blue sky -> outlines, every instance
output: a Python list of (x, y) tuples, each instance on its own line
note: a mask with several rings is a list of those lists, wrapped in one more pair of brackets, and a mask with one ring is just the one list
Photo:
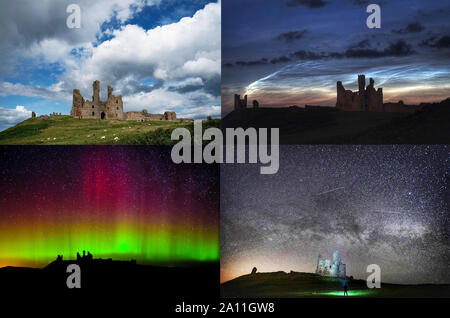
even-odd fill
[[(194, 0), (132, 0), (62, 1), (52, 0), (41, 2), (21, 0), (1, 4), (0, 23), (2, 30), (0, 52), (3, 64), (0, 68), (0, 131), (31, 116), (31, 110), (40, 115), (55, 112), (69, 115), (72, 99), (72, 90), (77, 87), (87, 100), (92, 97), (92, 82), (98, 79), (101, 83), (101, 96), (105, 98), (107, 85), (113, 86), (115, 95), (123, 95), (125, 111), (146, 109), (151, 113), (159, 113), (170, 110), (178, 113), (180, 117), (201, 118), (220, 115), (220, 4), (216, 1)], [(66, 9), (70, 3), (77, 3), (81, 9), (81, 29), (69, 29), (66, 25), (67, 16)]]
[[(448, 18), (450, 11), (450, 2), (441, 0), (425, 1), (413, 0), (381, 1), (349, 0), (285, 0), (281, 1), (259, 0), (230, 0), (223, 3), (222, 20), (222, 61), (223, 65), (222, 80), (222, 105), (223, 115), (233, 108), (233, 93), (248, 94), (250, 99), (257, 99), (261, 106), (273, 107), (310, 104), (335, 106), (336, 82), (341, 80), (347, 89), (356, 89), (357, 74), (363, 73), (374, 78), (376, 87), (383, 86), (385, 101), (397, 101), (401, 99), (408, 103), (438, 101), (450, 96), (450, 25)], [(381, 8), (381, 29), (368, 29), (365, 21), (369, 15), (366, 11), (368, 3), (378, 3)]]

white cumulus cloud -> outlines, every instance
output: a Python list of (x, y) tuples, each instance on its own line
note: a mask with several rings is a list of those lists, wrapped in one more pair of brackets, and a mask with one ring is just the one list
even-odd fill
[[(124, 95), (125, 110), (140, 110), (144, 108), (152, 112), (161, 112), (175, 108), (195, 106), (199, 107), (216, 105), (220, 103), (221, 46), (220, 25), (220, 2), (208, 4), (191, 17), (186, 17), (177, 22), (148, 30), (136, 25), (126, 25), (112, 32), (113, 38), (104, 42), (92, 49), (92, 55), (83, 60), (82, 64), (69, 69), (63, 78), (66, 86), (80, 88), (83, 96), (92, 96), (92, 82), (98, 79), (103, 83), (102, 94), (104, 94), (106, 85), (113, 85), (116, 94)], [(157, 88), (141, 83), (149, 78), (164, 83)]]
[(31, 117), (32, 111), (26, 109), (25, 106), (19, 105), (17, 105), (15, 109), (11, 109), (0, 107), (0, 131), (2, 131), (10, 127), (15, 125), (20, 122), (26, 119)]
[(195, 107), (182, 110), (178, 116), (178, 117), (183, 118), (202, 119), (208, 116), (212, 116), (214, 118), (220, 118), (221, 112), (221, 106), (204, 106), (202, 107)]
[[(208, 108), (220, 105), (221, 51), (221, 1), (210, 3), (190, 16), (183, 17), (178, 21), (148, 29), (138, 25), (125, 23), (148, 6), (162, 4), (161, 0), (101, 0), (97, 1), (81, 0), (77, 2), (81, 9), (81, 29), (70, 29), (66, 27), (67, 14), (65, 10), (70, 0), (53, 1), (44, 0), (39, 2), (30, 0), (27, 6), (21, 5), (22, 1), (13, 2), (4, 9), (0, 4), (0, 26), (4, 32), (0, 36), (0, 56), (4, 62), (0, 67), (0, 73), (6, 75), (17, 74), (18, 70), (31, 74), (35, 70), (44, 71), (48, 68), (49, 75), (53, 75), (57, 82), (49, 86), (24, 82), (16, 83), (11, 77), (0, 79), (0, 96), (15, 95), (65, 101), (69, 108), (73, 89), (78, 88), (86, 99), (90, 99), (92, 95), (92, 82), (99, 79), (101, 83), (101, 98), (106, 99), (106, 86), (111, 85), (114, 89), (114, 94), (123, 96), (125, 111), (146, 109), (150, 112), (159, 113), (169, 110), (182, 111), (187, 114), (205, 109), (203, 117), (210, 115)], [(110, 21), (120, 21), (120, 26), (108, 26), (106, 30), (101, 26)], [(52, 73), (56, 66), (61, 73)], [(107, 40), (98, 42), (107, 36)]]

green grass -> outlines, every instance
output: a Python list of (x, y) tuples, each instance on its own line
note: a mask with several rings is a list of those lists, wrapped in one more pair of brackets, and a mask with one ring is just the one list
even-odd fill
[(376, 291), (376, 290), (367, 289), (365, 290), (349, 290), (347, 294), (347, 296), (344, 296), (344, 291), (342, 290), (333, 291), (325, 292), (310, 293), (309, 295), (305, 293), (305, 296), (324, 296), (343, 297), (357, 297), (370, 296), (375, 295)]
[[(183, 127), (193, 131), (193, 122), (149, 121), (142, 122), (134, 121), (109, 121), (97, 119), (79, 119), (68, 116), (62, 116), (44, 119), (38, 118), (31, 118), (20, 123), (15, 126), (0, 132), (0, 145), (109, 145), (113, 144), (122, 145), (171, 145), (177, 142), (170, 139), (171, 133), (173, 129)], [(203, 121), (203, 128), (214, 127), (220, 127), (220, 120)]]
[[(165, 129), (159, 128), (155, 130), (155, 131), (141, 135), (139, 135), (132, 139), (129, 143), (136, 145), (172, 145), (177, 143), (178, 141), (171, 140), (171, 135), (172, 129)], [(220, 128), (220, 120), (218, 119), (207, 121), (202, 122), (202, 128), (203, 132), (209, 128)], [(192, 122), (182, 126), (189, 130), (191, 135), (191, 142), (193, 142), (194, 131), (194, 127)], [(209, 139), (205, 141), (203, 141), (203, 145), (209, 143)]]

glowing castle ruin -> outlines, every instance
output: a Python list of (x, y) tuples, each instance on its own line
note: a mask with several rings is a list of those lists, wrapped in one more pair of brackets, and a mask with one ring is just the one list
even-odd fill
[(329, 259), (324, 259), (319, 253), (316, 270), (316, 274), (318, 274), (322, 276), (326, 276), (344, 278), (346, 277), (346, 265), (342, 263), (338, 251), (333, 252), (333, 262), (331, 263)]

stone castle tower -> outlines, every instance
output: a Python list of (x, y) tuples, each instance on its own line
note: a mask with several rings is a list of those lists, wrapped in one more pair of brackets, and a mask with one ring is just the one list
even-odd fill
[(343, 110), (354, 111), (360, 111), (383, 112), (385, 111), (383, 104), (383, 96), (382, 87), (375, 90), (374, 86), (374, 82), (373, 78), (369, 78), (369, 85), (366, 87), (365, 75), (358, 75), (358, 92), (353, 92), (350, 90), (345, 90), (344, 86), (343, 86), (341, 81), (337, 81), (337, 97), (336, 108)]
[(342, 263), (338, 251), (333, 252), (333, 262), (331, 263), (329, 259), (324, 259), (319, 253), (318, 258), (316, 270), (316, 274), (333, 277), (346, 278), (346, 265)]
[(78, 89), (73, 89), (73, 100), (72, 109), (70, 115), (77, 118), (86, 118), (109, 119), (107, 120), (115, 119), (120, 120), (124, 119), (122, 96), (116, 96), (112, 94), (113, 88), (108, 85), (108, 94), (107, 101), (100, 101), (100, 82), (97, 80), (93, 82), (93, 92), (92, 101), (84, 100)]
[(247, 108), (247, 96), (246, 94), (242, 100), (240, 97), (240, 95), (236, 94), (234, 96), (234, 109)]

